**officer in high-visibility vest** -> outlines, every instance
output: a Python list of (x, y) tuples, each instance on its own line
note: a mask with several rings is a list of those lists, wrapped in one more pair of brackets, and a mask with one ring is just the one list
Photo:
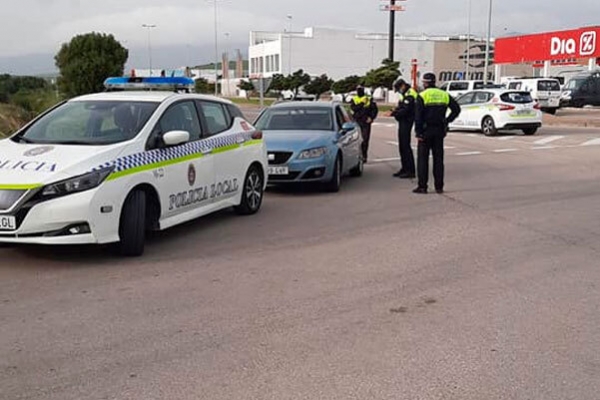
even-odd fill
[(418, 94), (404, 79), (400, 78), (393, 83), (394, 90), (400, 94), (399, 102), (396, 108), (390, 113), (398, 122), (398, 136), (399, 152), (401, 160), (401, 169), (392, 176), (404, 179), (412, 179), (416, 176), (414, 155), (411, 145), (411, 135), (415, 118), (415, 105)]
[[(444, 192), (444, 140), (447, 134), (449, 124), (459, 116), (461, 111), (460, 105), (446, 92), (437, 88), (435, 75), (431, 73), (425, 73), (422, 80), (424, 90), (419, 95), (416, 102), (415, 119), (415, 127), (418, 144), (418, 187), (412, 192), (420, 194), (426, 194), (428, 190), (429, 166), (429, 154), (433, 154), (433, 173), (436, 192), (440, 194)], [(452, 112), (447, 116), (448, 107)]]
[(371, 126), (378, 113), (378, 107), (372, 98), (366, 95), (364, 87), (360, 86), (357, 89), (357, 95), (352, 98), (351, 107), (354, 121), (360, 126), (363, 138), (362, 147), (363, 162), (367, 162), (370, 138), (371, 134)]

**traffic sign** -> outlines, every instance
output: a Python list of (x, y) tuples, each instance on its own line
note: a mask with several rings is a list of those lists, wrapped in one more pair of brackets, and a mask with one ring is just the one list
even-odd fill
[(396, 5), (392, 5), (389, 4), (385, 5), (380, 5), (380, 11), (384, 11), (389, 12), (394, 11), (399, 12), (406, 11), (406, 10), (405, 6)]

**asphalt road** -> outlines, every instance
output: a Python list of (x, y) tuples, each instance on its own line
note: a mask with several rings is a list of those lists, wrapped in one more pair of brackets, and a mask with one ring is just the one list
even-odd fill
[(508, 135), (494, 138), (452, 132), (447, 139), (447, 195), (412, 195), (415, 183), (390, 177), (397, 167), (393, 125), (383, 118), (375, 128), (370, 162), (362, 178), (348, 178), (339, 194), (323, 194), (313, 190), (270, 190), (260, 214), (243, 219), (228, 211), (157, 235), (151, 240), (145, 258), (122, 261), (103, 248), (0, 247), (0, 399), (258, 399), (411, 399), (485, 399), (596, 400), (600, 391), (600, 261), (600, 130), (549, 128), (532, 137)]

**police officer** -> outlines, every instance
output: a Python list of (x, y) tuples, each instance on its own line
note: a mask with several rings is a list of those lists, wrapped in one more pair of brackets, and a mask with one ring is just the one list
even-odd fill
[[(433, 154), (433, 171), (436, 193), (443, 193), (444, 187), (444, 139), (447, 135), (448, 125), (460, 115), (461, 109), (458, 103), (446, 92), (437, 88), (435, 75), (431, 73), (425, 73), (422, 80), (424, 89), (417, 99), (415, 113), (415, 127), (418, 144), (418, 187), (412, 192), (420, 194), (426, 194), (428, 190), (429, 162), (429, 154)], [(450, 115), (446, 117), (448, 107), (451, 111)]]
[(401, 160), (401, 169), (392, 176), (404, 179), (411, 179), (415, 178), (415, 162), (411, 144), (411, 134), (415, 118), (415, 105), (418, 94), (404, 79), (400, 78), (394, 82), (394, 90), (400, 94), (400, 99), (398, 105), (390, 114), (398, 121), (398, 134), (399, 152)]
[(351, 105), (351, 109), (353, 114), (353, 118), (361, 128), (363, 140), (362, 145), (363, 162), (367, 163), (369, 145), (371, 133), (371, 126), (378, 113), (378, 109), (376, 104), (371, 97), (366, 95), (364, 87), (360, 86), (356, 89), (357, 95), (352, 98)]

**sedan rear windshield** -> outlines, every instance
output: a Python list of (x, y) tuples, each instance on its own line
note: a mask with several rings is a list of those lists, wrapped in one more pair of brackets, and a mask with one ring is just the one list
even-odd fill
[(282, 131), (291, 130), (295, 130), (334, 131), (332, 112), (330, 109), (321, 107), (299, 107), (297, 108), (277, 108), (266, 110), (256, 122), (256, 128), (263, 131), (272, 130), (278, 130)]
[(519, 104), (523, 104), (532, 103), (534, 100), (529, 92), (509, 92), (501, 95), (500, 97), (503, 102), (508, 103)]
[(160, 103), (152, 102), (112, 101), (73, 101), (61, 105), (38, 120), (23, 132), (15, 138), (15, 140), (29, 143), (52, 144), (103, 145), (118, 143), (132, 139), (137, 136), (157, 108)]

